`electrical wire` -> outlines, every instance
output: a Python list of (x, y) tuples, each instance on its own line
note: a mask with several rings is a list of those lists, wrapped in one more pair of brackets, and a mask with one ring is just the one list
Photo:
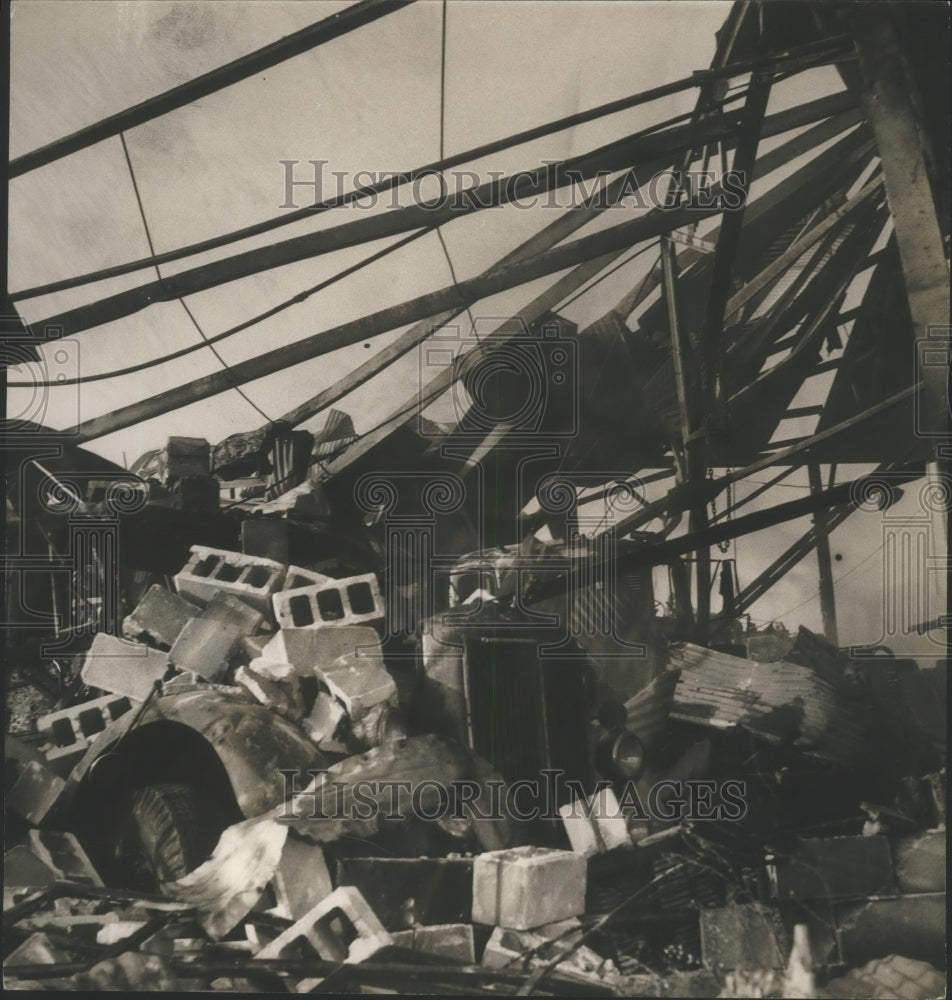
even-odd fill
[[(129, 173), (139, 210), (140, 216), (151, 256), (155, 258), (155, 252), (148, 223), (124, 133), (120, 132), (119, 136)], [(206, 336), (197, 320), (183, 298), (179, 296), (178, 300), (207, 347), (211, 350), (225, 371), (230, 372), (230, 367)], [(261, 416), (270, 424), (272, 420), (244, 391), (236, 381), (233, 387), (246, 402)], [(160, 284), (163, 279), (157, 263), (154, 268)]]
[[(833, 582), (834, 586), (851, 576), (883, 549), (885, 543), (881, 543), (876, 549), (871, 552), (859, 563), (849, 571), (836, 578)], [(796, 611), (817, 599), (820, 595), (820, 590), (796, 606), (789, 609), (774, 617), (774, 621), (779, 620)]]
[[(366, 195), (380, 193), (410, 182), (420, 177), (437, 172), (562, 131), (570, 127), (590, 122), (702, 84), (705, 80), (745, 73), (759, 65), (775, 64), (800, 56), (814, 55), (802, 65), (780, 74), (779, 80), (836, 59), (840, 61), (848, 57), (841, 52), (845, 37), (827, 39), (819, 49), (815, 43), (774, 54), (769, 57), (695, 74), (690, 77), (590, 109), (466, 151), (444, 160), (407, 171), (386, 175), (386, 179), (375, 184), (358, 188), (329, 200), (195, 244), (97, 271), (28, 288), (11, 293), (11, 301), (17, 301), (71, 288), (177, 260), (246, 239), (353, 202)], [(723, 106), (741, 95), (733, 95), (718, 104)]]
[[(310, 297), (382, 258), (404, 247), (430, 232), (430, 228), (423, 228), (395, 243), (346, 268), (334, 275), (267, 310), (226, 330), (207, 338), (208, 345), (223, 340), (262, 322), (294, 305), (304, 302)], [(202, 349), (207, 344), (195, 343), (182, 349), (121, 369), (56, 381), (10, 381), (7, 386), (13, 388), (54, 388), (60, 386), (84, 384), (136, 373), (179, 358)]]
[[(445, 157), (444, 147), (445, 141), (446, 48), (447, 26), (447, 12), (448, 0), (442, 0), (441, 41), (440, 111), (439, 122), (439, 160), (443, 161)], [(447, 262), (453, 286), (458, 286), (458, 281), (450, 254), (442, 232), (442, 226), (436, 226), (436, 232)], [(479, 336), (473, 316), (471, 306), (467, 304), (466, 311), (470, 322), (470, 326), (475, 336), (479, 341)]]

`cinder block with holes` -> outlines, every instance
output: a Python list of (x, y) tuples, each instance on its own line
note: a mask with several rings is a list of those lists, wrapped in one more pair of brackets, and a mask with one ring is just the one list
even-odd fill
[(57, 773), (68, 772), (97, 736), (113, 721), (132, 709), (132, 701), (126, 696), (108, 695), (49, 714), (37, 720), (37, 731), (48, 739), (52, 746), (45, 754), (48, 761)]
[(330, 626), (354, 625), (382, 621), (384, 614), (384, 606), (376, 576), (371, 573), (275, 594), (273, 600), (275, 614), (280, 628), (309, 628), (314, 629)]
[(283, 588), (284, 591), (318, 585), (333, 584), (335, 579), (319, 572), (297, 566), (289, 565)]
[(310, 951), (325, 960), (350, 964), (364, 961), (381, 949), (393, 945), (393, 940), (359, 891), (351, 886), (342, 886), (329, 895), (303, 917), (257, 953), (257, 959), (278, 959), (290, 955), (299, 956)]
[(275, 561), (247, 556), (237, 552), (215, 549), (202, 546), (192, 546), (190, 562), (174, 577), (177, 590), (183, 596), (204, 606), (212, 600), (217, 592), (231, 593), (265, 614), (270, 613), (271, 597), (284, 584), (287, 567)]

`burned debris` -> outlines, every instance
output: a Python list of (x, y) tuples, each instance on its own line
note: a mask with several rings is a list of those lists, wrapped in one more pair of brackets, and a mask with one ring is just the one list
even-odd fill
[[(840, 642), (850, 574), (833, 580), (830, 534), (862, 509), (880, 526), (926, 480), (904, 547), (883, 543), (884, 561), (922, 557), (927, 588), (926, 527), (948, 510), (948, 450), (935, 407), (948, 400), (934, 370), (914, 370), (948, 298), (948, 223), (936, 182), (948, 127), (916, 97), (941, 74), (914, 56), (935, 15), (876, 12), (875, 5), (756, 5), (730, 4), (711, 67), (672, 86), (671, 94), (697, 90), (695, 109), (524, 179), (537, 194), (607, 174), (613, 178), (485, 272), (84, 421), (62, 433), (29, 427), (52, 451), (23, 461), (7, 480), (8, 533), (25, 563), (10, 580), (5, 757), (4, 982), (10, 989), (827, 998), (930, 1000), (946, 992), (946, 651), (918, 660), (882, 644), (891, 634), (936, 636), (947, 620), (886, 607), (903, 625), (864, 647)], [(218, 441), (175, 434), (123, 469), (82, 444), (397, 328), (407, 327), (381, 351), (278, 418)], [(47, 328), (75, 334), (172, 299), (299, 259), (444, 222), (415, 205), (368, 216), (355, 239), (347, 224), (182, 271), (52, 316)], [(367, 431), (333, 405), (488, 296), (548, 276), (552, 284), (447, 362), (403, 407)], [(750, 608), (809, 554), (817, 554), (821, 631), (750, 621)], [(610, 309), (579, 323), (568, 306), (609, 275), (626, 251), (651, 239), (658, 252)], [(806, 517), (811, 527), (749, 580), (730, 543)], [(568, 243), (577, 230), (648, 186), (659, 172), (668, 174), (670, 203)], [(819, 70), (843, 83), (825, 96), (768, 108), (773, 86)], [(475, 189), (466, 213), (516, 200), (500, 180)], [(385, 5), (372, 0), (345, 9), (334, 31), (352, 30)], [(429, 405), (457, 391), (463, 402), (451, 423), (423, 416)], [(797, 470), (805, 495), (753, 504)], [(722, 179), (697, 189), (690, 167), (718, 161)], [(799, 398), (810, 378), (829, 374), (825, 404)], [(782, 422), (817, 418), (809, 431), (786, 439)]]

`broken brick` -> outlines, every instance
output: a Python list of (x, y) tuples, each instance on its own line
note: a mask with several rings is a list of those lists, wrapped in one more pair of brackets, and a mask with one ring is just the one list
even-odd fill
[(351, 625), (382, 621), (384, 614), (383, 602), (375, 573), (370, 573), (274, 594), (273, 600), (274, 612), (279, 625), (283, 628), (321, 628), (327, 626)]
[(785, 967), (789, 947), (781, 918), (775, 909), (756, 903), (700, 910), (700, 929), (703, 965), (710, 970), (732, 970), (739, 969), (756, 970), (779, 969)]
[(146, 640), (164, 649), (170, 648), (190, 617), (198, 617), (202, 611), (197, 605), (160, 585), (154, 584), (148, 591), (133, 611), (124, 619), (122, 629), (126, 637), (135, 640)]
[(263, 613), (234, 594), (218, 591), (209, 601), (203, 612), (196, 616), (234, 626), (241, 632), (243, 636), (252, 634), (263, 624), (265, 617)]
[(316, 743), (326, 749), (332, 749), (328, 744), (334, 741), (335, 735), (341, 723), (346, 716), (346, 710), (336, 699), (324, 692), (319, 692), (310, 714), (303, 719), (301, 725), (310, 738)]
[(110, 694), (43, 716), (37, 720), (37, 731), (51, 743), (52, 747), (45, 751), (46, 758), (52, 768), (60, 775), (68, 774), (77, 761), (83, 756), (95, 737), (112, 722), (131, 710), (132, 705), (129, 697)]
[(316, 672), (319, 678), (326, 684), (331, 695), (339, 699), (352, 719), (358, 719), (374, 706), (391, 698), (396, 695), (396, 684), (384, 665), (382, 656), (361, 656), (346, 654), (327, 667), (319, 667)]
[(100, 689), (116, 695), (124, 695), (137, 701), (144, 701), (154, 688), (155, 681), (163, 678), (168, 669), (168, 654), (152, 649), (148, 646), (99, 632), (94, 638), (81, 671), (82, 680), (87, 686)]
[(774, 887), (774, 894), (779, 899), (828, 899), (860, 897), (892, 892), (894, 885), (892, 861), (887, 838), (880, 836), (854, 836), (827, 838), (806, 838), (801, 840), (793, 854), (784, 861), (768, 866), (768, 874)]
[(199, 618), (189, 620), (169, 653), (169, 662), (180, 671), (191, 671), (211, 681), (217, 681), (225, 675), (240, 641), (241, 633), (237, 628), (214, 620)]
[(243, 519), (241, 527), (242, 552), (246, 555), (267, 559), (286, 565), (290, 562), (289, 525), (287, 519), (271, 517), (259, 517)]
[(239, 667), (235, 674), (235, 682), (250, 692), (256, 700), (278, 714), (297, 722), (304, 717), (304, 705), (297, 674), (290, 664), (280, 664), (264, 659), (258, 659), (246, 666)]
[(270, 613), (271, 597), (283, 584), (286, 570), (282, 564), (269, 560), (247, 556), (236, 552), (193, 545), (188, 563), (174, 578), (178, 593), (204, 606), (220, 591), (232, 593), (266, 614)]
[(302, 949), (311, 948), (321, 959), (346, 963), (357, 963), (369, 958), (382, 948), (392, 945), (392, 939), (358, 890), (351, 886), (341, 886), (294, 924), (257, 953), (256, 959), (282, 958), (288, 953), (299, 956)]
[(472, 919), (476, 922), (520, 930), (527, 930), (583, 913), (585, 908), (586, 860), (573, 852), (532, 846), (524, 846), (504, 850), (484, 853), (475, 858), (473, 873), (473, 910)]
[(473, 964), (475, 960), (475, 947), (472, 924), (449, 924), (445, 925), (417, 926), (406, 930), (394, 932), (392, 936), (395, 945), (465, 964)]
[(334, 629), (282, 628), (270, 640), (264, 648), (262, 655), (280, 662), (291, 663), (303, 676), (313, 676), (316, 668), (330, 666), (343, 655), (356, 653), (361, 650), (372, 653), (380, 651), (380, 640), (376, 630), (367, 626), (342, 626)]
[(586, 799), (577, 799), (559, 808), (559, 812), (574, 852), (585, 857), (623, 847), (632, 847), (632, 842), (627, 821), (622, 812), (614, 792), (609, 788), (602, 788), (597, 794)]

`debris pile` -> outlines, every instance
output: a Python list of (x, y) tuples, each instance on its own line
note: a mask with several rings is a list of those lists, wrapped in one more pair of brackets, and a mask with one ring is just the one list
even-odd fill
[[(941, 742), (913, 710), (936, 680), (889, 657), (852, 658), (809, 632), (746, 645), (767, 654), (762, 661), (684, 642), (666, 644), (664, 668), (614, 711), (573, 704), (592, 755), (591, 777), (558, 792), (549, 812), (525, 815), (517, 792), (526, 775), (515, 764), (533, 745), (517, 720), (539, 706), (514, 705), (508, 748), (477, 732), (487, 680), (509, 698), (500, 672), (480, 676), (479, 651), (447, 628), (423, 629), (411, 653), (387, 639), (385, 603), (374, 572), (338, 577), (261, 555), (281, 532), (269, 518), (248, 518), (241, 535), (255, 553), (195, 545), (171, 588), (152, 583), (122, 621), (122, 636), (96, 634), (80, 668), (85, 699), (39, 717), (31, 740), (7, 739), (6, 808), (22, 832), (5, 857), (6, 984), (12, 988), (286, 990), (530, 993), (603, 996), (937, 996), (945, 981), (945, 762)], [(470, 595), (458, 580), (457, 603), (470, 611), (500, 670), (540, 669), (539, 653), (523, 643), (512, 662), (498, 588), (476, 575)], [(480, 811), (478, 794), (494, 786), (505, 804), (497, 814)], [(435, 703), (451, 722), (444, 727), (419, 725)]]

